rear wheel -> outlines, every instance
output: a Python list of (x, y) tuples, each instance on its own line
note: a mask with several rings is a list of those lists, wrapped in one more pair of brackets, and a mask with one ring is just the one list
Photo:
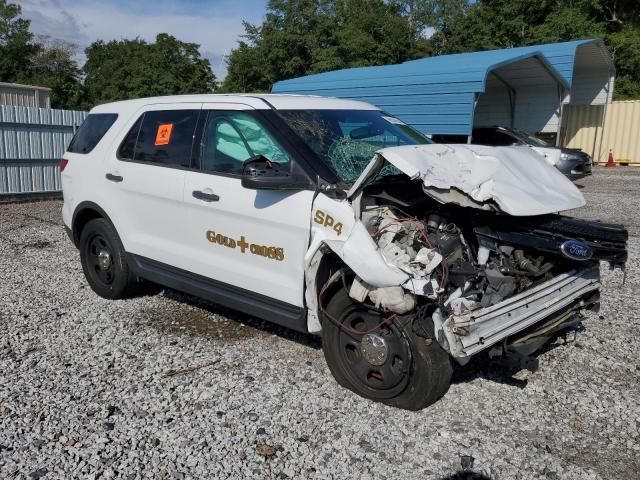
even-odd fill
[[(426, 339), (415, 334), (410, 320), (395, 320), (375, 328), (383, 322), (386, 315), (365, 304), (353, 301), (344, 288), (340, 288), (328, 302), (322, 328), (322, 342), (325, 358), (330, 370), (340, 385), (366, 398), (408, 410), (419, 410), (435, 402), (445, 394), (449, 386), (452, 370), (449, 356), (432, 337)], [(431, 334), (434, 329), (430, 323)]]
[(99, 295), (108, 299), (115, 299), (124, 298), (132, 294), (137, 284), (137, 279), (132, 273), (126, 260), (124, 248), (113, 226), (103, 218), (92, 220), (85, 225), (81, 232), (79, 246), (83, 270), (90, 287)]

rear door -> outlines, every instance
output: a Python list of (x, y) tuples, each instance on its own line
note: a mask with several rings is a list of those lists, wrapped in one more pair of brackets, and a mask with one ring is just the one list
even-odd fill
[(291, 150), (259, 112), (244, 105), (224, 104), (204, 104), (202, 114), (202, 135), (198, 146), (199, 170), (186, 172), (184, 195), (186, 226), (184, 232), (184, 269), (233, 286), (299, 307), (303, 307), (304, 255), (309, 244), (311, 210), (314, 192), (309, 190), (297, 191), (273, 191), (244, 189), (241, 184), (243, 161), (260, 154), (272, 161), (289, 166), (296, 160)]
[(126, 250), (132, 253), (171, 265), (180, 264), (181, 226), (183, 222), (183, 192), (186, 169), (191, 166), (194, 134), (201, 108), (201, 103), (187, 104), (164, 104), (147, 107), (133, 118), (123, 141), (113, 153), (103, 180), (109, 190), (110, 209)]

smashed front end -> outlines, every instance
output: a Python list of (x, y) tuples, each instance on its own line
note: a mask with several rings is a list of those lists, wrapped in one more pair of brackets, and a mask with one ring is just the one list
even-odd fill
[[(348, 194), (354, 213), (354, 224), (345, 237), (326, 242), (356, 274), (348, 289), (351, 298), (399, 316), (412, 316), (416, 330), (424, 322), (432, 322), (436, 341), (460, 363), (464, 363), (473, 355), (488, 348), (493, 356), (516, 348), (528, 355), (554, 335), (578, 322), (582, 310), (599, 308), (600, 261), (607, 261), (612, 267), (625, 267), (627, 232), (624, 227), (576, 219), (553, 213), (582, 206), (585, 200), (573, 184), (536, 156), (528, 156), (526, 150), (508, 147), (503, 149), (467, 146), (427, 145), (384, 149), (379, 152)], [(383, 261), (386, 273), (376, 277), (365, 267)], [(375, 258), (363, 240), (355, 247), (355, 240), (365, 230), (375, 250)], [(397, 174), (380, 177), (385, 168), (395, 168)], [(349, 257), (348, 251), (360, 248), (360, 255)]]
[[(581, 310), (599, 308), (599, 260), (605, 260), (614, 266), (622, 266), (626, 260), (626, 230), (622, 227), (572, 219), (558, 215), (521, 218), (469, 212), (462, 208), (432, 206), (423, 217), (406, 215), (390, 203), (383, 206), (370, 206), (363, 211), (363, 220), (386, 261), (407, 273), (409, 277), (402, 285), (407, 299), (404, 303), (384, 304), (384, 288), (371, 289), (370, 300), (398, 313), (407, 313), (406, 305), (430, 304), (429, 315), (433, 322), (437, 340), (454, 357), (461, 361), (487, 348), (497, 346), (501, 348), (518, 344), (528, 353), (535, 350), (555, 333), (577, 323)], [(360, 292), (362, 287), (356, 279), (351, 289)], [(363, 298), (359, 293), (351, 298)]]

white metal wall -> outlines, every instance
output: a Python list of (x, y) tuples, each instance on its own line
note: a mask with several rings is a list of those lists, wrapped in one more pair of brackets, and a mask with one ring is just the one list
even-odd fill
[(485, 92), (479, 95), (478, 101), (475, 110), (474, 123), (474, 127), (487, 126), (511, 126), (510, 102), (507, 88), (497, 79), (490, 75), (487, 79)]
[(75, 131), (87, 115), (86, 112), (0, 105), (0, 196), (61, 191), (59, 162)]
[[(532, 133), (545, 132), (557, 133), (559, 122), (559, 101), (556, 85), (521, 85), (514, 87), (515, 92), (514, 127)], [(474, 126), (511, 126), (511, 117), (509, 96), (507, 87), (495, 78), (489, 77), (487, 81), (487, 91), (479, 96), (474, 119)]]
[(526, 88), (520, 88), (517, 92), (517, 99), (515, 113), (515, 127), (524, 131), (532, 133), (554, 133), (558, 131), (559, 121), (559, 99), (556, 86), (533, 86)]
[[(475, 111), (474, 126), (489, 126), (498, 125), (511, 126), (532, 133), (553, 133), (560, 132), (561, 114), (558, 96), (558, 84), (553, 81), (548, 73), (534, 57), (498, 68), (495, 72), (503, 81), (491, 76), (487, 80), (487, 88), (485, 93), (479, 95)], [(576, 51), (573, 67), (571, 90), (562, 101), (564, 110), (571, 106), (596, 105), (604, 105), (611, 102), (614, 78), (609, 56), (605, 48), (600, 43), (591, 43), (579, 47)], [(505, 82), (515, 90), (515, 107), (513, 125), (511, 121), (508, 91)], [(574, 132), (570, 132), (560, 135), (566, 138), (571, 138)], [(571, 108), (572, 113), (578, 111)], [(589, 150), (595, 150), (592, 145)]]
[(0, 83), (0, 105), (21, 106), (27, 107), (46, 108), (50, 108), (50, 89), (39, 87), (35, 87), (23, 85), (6, 83)]
[(611, 101), (613, 86), (611, 76), (613, 72), (610, 66), (609, 54), (599, 44), (588, 44), (578, 48), (575, 57), (573, 73), (573, 79), (569, 101), (573, 105), (602, 105)]

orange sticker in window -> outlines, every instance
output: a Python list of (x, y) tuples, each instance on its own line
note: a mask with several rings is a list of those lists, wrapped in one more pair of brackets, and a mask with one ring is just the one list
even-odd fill
[(168, 145), (170, 142), (173, 125), (173, 123), (166, 124), (162, 124), (158, 126), (157, 132), (154, 145), (159, 146)]

